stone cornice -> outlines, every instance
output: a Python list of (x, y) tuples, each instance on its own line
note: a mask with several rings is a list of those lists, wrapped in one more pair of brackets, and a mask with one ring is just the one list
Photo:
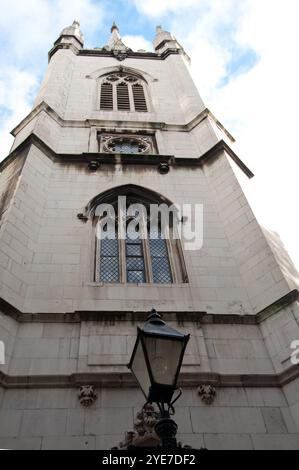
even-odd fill
[(163, 40), (155, 47), (155, 50), (158, 50), (165, 46), (167, 44), (171, 42), (176, 42), (176, 40), (172, 38), (168, 38)]
[(209, 160), (220, 155), (221, 152), (225, 151), (237, 165), (245, 174), (250, 179), (254, 177), (253, 173), (243, 162), (229, 146), (224, 140), (220, 140), (219, 142), (210, 149), (204, 154), (197, 159), (193, 158), (175, 157), (174, 160), (178, 165), (187, 166), (194, 166), (198, 165), (202, 166)]
[[(61, 323), (79, 323), (83, 321), (92, 321), (103, 322), (113, 324), (120, 322), (127, 322), (131, 323), (144, 322), (147, 317), (147, 312), (117, 311), (77, 311), (69, 313), (24, 313), (14, 307), (3, 299), (0, 298), (0, 312), (22, 323), (28, 322)], [(213, 314), (205, 312), (195, 311), (187, 311), (171, 312), (160, 310), (166, 322), (174, 321), (181, 325), (185, 322), (193, 322), (199, 325), (212, 324), (221, 324), (258, 325), (277, 313), (284, 308), (299, 300), (299, 290), (293, 290), (261, 311), (254, 315)]]
[(154, 154), (146, 155), (122, 154), (94, 153), (94, 152), (75, 154), (58, 154), (42, 140), (36, 134), (32, 133), (17, 147), (11, 152), (9, 156), (0, 163), (1, 172), (12, 160), (18, 156), (19, 152), (31, 145), (34, 145), (38, 148), (53, 161), (58, 161), (67, 164), (85, 163), (87, 165), (90, 161), (95, 161), (101, 164), (115, 164), (120, 163), (124, 164), (153, 165), (158, 165), (163, 162), (165, 162), (172, 166), (187, 166), (185, 167), (196, 166), (201, 167), (210, 159), (219, 157), (225, 151), (232, 159), (250, 179), (254, 176), (250, 169), (246, 166), (223, 140), (220, 141), (203, 155), (199, 157), (189, 158), (181, 157), (177, 157), (169, 155)]
[(58, 113), (50, 106), (46, 102), (42, 101), (10, 132), (15, 138), (18, 133), (36, 117), (42, 112), (44, 112), (54, 120), (60, 127), (83, 128), (97, 127), (104, 128), (108, 127), (109, 128), (119, 126), (124, 129), (133, 129), (158, 130), (176, 132), (190, 132), (202, 122), (209, 117), (224, 133), (232, 142), (236, 141), (233, 137), (217, 119), (207, 107), (186, 124), (174, 124), (157, 121), (139, 121), (123, 120), (119, 121), (115, 120), (93, 119), (81, 120), (66, 120), (60, 117)]
[[(55, 43), (53, 48), (49, 51), (48, 56), (49, 62), (52, 57), (58, 50), (65, 49), (70, 49), (75, 55), (82, 56), (107, 57), (110, 58), (115, 58), (113, 51), (109, 51), (102, 48), (94, 49), (77, 49), (73, 44), (63, 43), (59, 43), (59, 39)], [(136, 52), (131, 50), (126, 52), (126, 58), (131, 59), (161, 60), (165, 60), (169, 55), (176, 55), (180, 54), (180, 50), (176, 48), (169, 48), (160, 54), (153, 52)]]
[(290, 305), (294, 302), (299, 301), (299, 292), (296, 288), (272, 304), (268, 306), (259, 312), (256, 316), (257, 323), (259, 324), (263, 322), (280, 311), (282, 309)]
[[(116, 121), (95, 119), (81, 120), (66, 120), (60, 117), (58, 113), (45, 102), (43, 101), (35, 107), (11, 132), (12, 135), (16, 137), (18, 133), (40, 114), (44, 112), (61, 127), (82, 128), (108, 128), (120, 126), (125, 130), (137, 130), (151, 131), (160, 130), (164, 132), (190, 132), (206, 119), (211, 119), (224, 133), (233, 143), (234, 139), (230, 134), (215, 117), (207, 107), (187, 124), (168, 124), (164, 122), (154, 121), (150, 122), (144, 121)], [(102, 155), (98, 153), (68, 154), (65, 155), (57, 154), (33, 132), (33, 133), (11, 152), (9, 156), (0, 163), (0, 169), (4, 167), (9, 159), (20, 147), (29, 143), (30, 139), (40, 148), (42, 148), (52, 158), (67, 158), (68, 162), (75, 161), (79, 161), (81, 157), (88, 162), (88, 157), (102, 161), (113, 162), (113, 156)], [(206, 160), (225, 150), (246, 175), (250, 178), (254, 176), (250, 169), (244, 164), (230, 147), (224, 140), (220, 140), (217, 144), (201, 156), (192, 158), (178, 157), (173, 157), (173, 162), (183, 165), (201, 165)], [(147, 159), (144, 155), (139, 159), (128, 157), (124, 155), (120, 157), (128, 163), (132, 160), (136, 163), (155, 163), (152, 156)], [(160, 161), (168, 161), (170, 156), (157, 155), (153, 156)]]
[[(69, 375), (43, 375), (11, 376), (0, 372), (0, 386), (4, 388), (72, 388), (89, 383), (99, 387), (137, 387), (132, 375), (124, 368), (123, 372), (113, 373), (77, 373)], [(180, 385), (186, 388), (209, 384), (219, 387), (283, 387), (299, 377), (299, 365), (289, 367), (279, 374), (221, 374), (210, 372), (182, 372), (180, 376)], [(18, 322), (69, 323), (79, 323), (83, 321), (95, 321), (113, 325), (120, 322), (128, 322), (132, 324), (145, 321), (147, 312), (79, 311), (72, 313), (31, 313), (23, 313), (2, 299), (0, 299), (0, 308), (2, 313), (13, 318)], [(230, 324), (257, 325), (276, 314), (283, 308), (299, 299), (299, 292), (295, 289), (255, 315), (217, 315), (204, 312), (161, 312), (167, 322), (175, 321), (182, 326), (187, 322), (194, 322), (199, 326), (207, 324)]]
[[(0, 372), (0, 386), (6, 389), (41, 388), (76, 388), (88, 383), (100, 388), (135, 388), (138, 386), (133, 376), (124, 366), (124, 371), (111, 373), (97, 372), (76, 373), (68, 375), (26, 375), (28, 376), (16, 375), (13, 376)], [(210, 372), (181, 372), (179, 385), (183, 388), (192, 388), (201, 385), (213, 385), (217, 387), (251, 387), (280, 388), (299, 378), (299, 365), (292, 366), (279, 374), (222, 374)]]
[(75, 55), (78, 55), (79, 53), (79, 48), (78, 48), (73, 44), (61, 43), (53, 46), (53, 47), (48, 53), (48, 61), (49, 63), (51, 59), (54, 54), (59, 50), (64, 50), (68, 49), (72, 51)]
[(79, 42), (79, 43), (83, 48), (83, 40), (78, 37), (77, 35), (73, 34), (61, 34), (55, 42), (54, 41), (54, 46), (58, 45), (59, 44), (65, 44), (60, 41), (64, 38), (70, 39), (70, 40), (74, 39)]

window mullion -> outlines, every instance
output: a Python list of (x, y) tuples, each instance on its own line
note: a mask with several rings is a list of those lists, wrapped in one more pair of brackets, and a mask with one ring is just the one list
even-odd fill
[(121, 283), (125, 283), (127, 282), (126, 275), (126, 251), (125, 240), (121, 239), (119, 239), (120, 264), (120, 281)]
[(126, 280), (126, 246), (125, 233), (124, 231), (125, 225), (122, 223), (124, 215), (121, 211), (120, 218), (122, 219), (119, 221), (117, 235), (118, 233), (119, 249), (119, 262), (120, 282), (125, 284)]
[(117, 101), (117, 87), (116, 85), (117, 81), (116, 83), (114, 82), (112, 86), (113, 94), (113, 111), (117, 111), (118, 110)]
[(178, 232), (177, 228), (174, 226), (171, 230), (172, 235), (171, 244), (170, 242), (171, 247), (172, 257), (171, 255), (172, 263), (175, 267), (174, 271), (176, 275), (175, 282), (179, 283), (183, 282), (184, 283), (188, 282), (188, 277), (184, 257), (183, 251)]
[(146, 111), (149, 112), (150, 110), (149, 94), (148, 91), (147, 87), (146, 87), (143, 85), (142, 84), (144, 96), (146, 104), (146, 109), (147, 107)]
[(129, 96), (130, 108), (131, 111), (135, 111), (135, 106), (133, 94), (132, 88), (131, 84), (128, 84), (128, 92)]
[(148, 238), (147, 238), (143, 240), (143, 244), (144, 256), (145, 265), (146, 281), (149, 283), (153, 283), (152, 267), (151, 262), (150, 250), (148, 240)]
[(95, 270), (95, 280), (96, 282), (100, 282), (100, 259), (101, 261), (100, 254), (100, 241), (98, 237), (96, 237), (96, 243), (95, 241), (96, 249), (96, 253)]
[(167, 230), (166, 240), (165, 238), (168, 254), (168, 258), (170, 269), (172, 280), (173, 284), (177, 282), (177, 274), (175, 265), (174, 260), (174, 255), (173, 250), (172, 241), (169, 236), (173, 236), (173, 232), (169, 230)]
[(153, 283), (152, 269), (151, 265), (151, 261), (149, 245), (148, 239), (149, 235), (149, 231), (147, 225), (147, 215), (143, 214), (142, 217), (142, 235), (143, 233), (142, 243), (144, 258), (145, 271), (146, 281), (148, 283)]

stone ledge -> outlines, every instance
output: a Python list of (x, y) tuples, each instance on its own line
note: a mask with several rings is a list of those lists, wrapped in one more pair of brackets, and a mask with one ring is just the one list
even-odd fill
[[(11, 389), (28, 388), (32, 389), (41, 388), (77, 388), (88, 383), (103, 388), (137, 388), (138, 386), (132, 374), (124, 368), (124, 372), (118, 373), (77, 373), (69, 375), (11, 376), (0, 372), (0, 386), (6, 389)], [(240, 374), (226, 375), (211, 372), (193, 373), (184, 372), (180, 374), (180, 379), (179, 386), (186, 388), (193, 388), (202, 385), (212, 385), (225, 388), (230, 387), (235, 388), (250, 388), (254, 387), (259, 388), (280, 388), (299, 378), (299, 365), (289, 368), (280, 374), (248, 374), (244, 375)]]
[[(54, 43), (54, 47), (49, 51), (48, 56), (49, 62), (52, 57), (58, 50), (64, 49), (70, 49), (75, 55), (80, 56), (89, 56), (115, 58), (115, 56), (112, 51), (108, 51), (102, 48), (88, 49), (80, 49), (76, 48), (73, 44), (63, 43), (59, 43), (59, 39)], [(140, 59), (161, 60), (165, 60), (168, 56), (172, 55), (176, 55), (180, 54), (180, 50), (176, 48), (169, 48), (160, 54), (153, 52), (140, 52), (130, 51), (126, 52), (126, 59)]]
[[(131, 323), (142, 322), (146, 320), (148, 313), (144, 311), (137, 312), (127, 311), (76, 311), (72, 313), (23, 313), (0, 297), (0, 313), (11, 317), (19, 322), (26, 323), (34, 322), (55, 323), (79, 323), (83, 321), (90, 321), (105, 322), (109, 324), (113, 324), (119, 322), (129, 322)], [(206, 312), (194, 311), (196, 312), (184, 311), (174, 312), (160, 311), (166, 321), (176, 321), (180, 326), (187, 322), (193, 322), (199, 325), (207, 324), (258, 325), (277, 313), (282, 309), (299, 300), (299, 291), (295, 289), (273, 303), (255, 315), (212, 314)]]
[(284, 296), (276, 301), (275, 302), (259, 312), (258, 312), (256, 316), (257, 322), (259, 324), (277, 313), (282, 309), (295, 302), (299, 300), (299, 292), (296, 288)]
[(32, 132), (21, 144), (12, 151), (10, 155), (0, 163), (0, 172), (13, 160), (18, 157), (19, 153), (33, 144), (48, 157), (55, 162), (63, 163), (68, 165), (73, 164), (87, 164), (95, 160), (99, 163), (110, 164), (114, 165), (119, 163), (126, 164), (151, 165), (157, 165), (162, 162), (166, 162), (172, 167), (178, 166), (182, 167), (185, 166), (202, 167), (208, 161), (212, 159), (217, 158), (225, 151), (245, 174), (248, 178), (252, 178), (254, 175), (251, 171), (239, 158), (225, 142), (221, 140), (204, 154), (195, 158), (176, 157), (173, 155), (153, 154), (140, 156), (139, 154), (110, 154), (97, 152), (93, 152), (76, 154), (58, 154), (36, 135)]
[[(205, 108), (189, 122), (182, 124), (173, 124), (157, 121), (140, 121), (122, 120), (122, 127), (130, 129), (134, 128), (149, 131), (159, 130), (175, 132), (190, 132), (206, 119), (211, 118), (215, 123), (226, 135), (232, 142), (236, 142), (234, 138), (208, 108)], [(119, 121), (99, 119), (73, 120), (64, 119), (49, 105), (45, 101), (41, 101), (11, 132), (14, 137), (29, 123), (42, 112), (44, 112), (56, 122), (60, 127), (81, 128), (88, 128), (97, 126), (101, 128), (111, 127), (119, 125)]]

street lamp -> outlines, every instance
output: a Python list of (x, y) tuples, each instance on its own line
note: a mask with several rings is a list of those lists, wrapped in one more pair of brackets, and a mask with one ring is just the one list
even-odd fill
[(185, 351), (190, 335), (185, 335), (177, 331), (165, 324), (160, 315), (153, 309), (150, 313), (143, 328), (137, 328), (138, 333), (136, 341), (128, 368), (132, 371), (148, 403), (156, 403), (160, 411), (160, 418), (155, 427), (155, 430), (161, 441), (162, 447), (173, 448), (177, 446), (176, 439), (177, 425), (170, 417), (170, 412), (174, 413), (173, 403), (180, 397), (181, 393), (172, 401), (173, 394), (177, 388), (177, 382)]

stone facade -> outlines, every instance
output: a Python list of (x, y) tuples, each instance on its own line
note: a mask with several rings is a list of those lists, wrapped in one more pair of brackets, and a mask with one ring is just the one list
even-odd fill
[[(276, 240), (267, 235), (257, 222), (232, 169), (235, 163), (251, 178), (252, 173), (230, 148), (233, 139), (205, 106), (189, 75), (186, 53), (170, 34), (158, 28), (154, 53), (135, 52), (125, 49), (120, 57), (110, 48), (85, 50), (78, 23), (62, 32), (49, 55), (49, 66), (32, 111), (14, 130), (15, 141), (10, 154), (2, 163), (0, 182), (1, 199), (0, 258), (0, 339), (5, 345), (5, 364), (0, 366), (0, 447), (22, 449), (106, 449), (118, 446), (132, 426), (144, 400), (126, 366), (136, 337), (136, 326), (143, 323), (149, 310), (154, 307), (172, 327), (191, 334), (181, 373), (183, 394), (176, 407), (176, 420), (179, 426), (179, 440), (195, 448), (222, 449), (299, 449), (299, 366), (291, 363), (291, 342), (299, 339), (298, 277)], [(91, 201), (102, 192), (125, 185), (149, 189), (176, 203), (202, 203), (204, 210), (204, 242), (201, 250), (183, 252), (189, 282), (175, 284), (107, 284), (94, 281), (95, 235), (94, 221), (86, 209)], [(103, 74), (120, 70), (141, 75), (147, 83), (149, 112), (103, 111), (99, 110), (99, 79)], [(98, 135), (111, 132), (120, 135), (142, 133), (154, 139), (157, 150), (154, 155), (126, 156), (100, 153)], [(88, 385), (95, 392), (90, 406), (81, 406), (77, 390)], [(201, 385), (216, 388), (213, 401), (203, 400), (197, 391)], [(169, 173), (159, 172), (159, 165), (167, 162)], [(93, 161), (98, 164), (90, 172)]]

